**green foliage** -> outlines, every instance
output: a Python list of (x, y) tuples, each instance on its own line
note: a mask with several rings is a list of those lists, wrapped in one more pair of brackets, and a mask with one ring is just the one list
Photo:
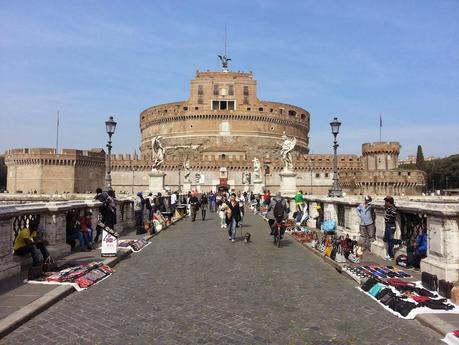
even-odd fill
[(429, 190), (434, 189), (459, 188), (459, 153), (458, 155), (454, 155), (444, 158), (425, 162), (425, 170), (427, 174), (427, 185)]
[(418, 145), (417, 150), (416, 162), (416, 166), (418, 170), (425, 170), (425, 164), (423, 152), (422, 147), (421, 145)]

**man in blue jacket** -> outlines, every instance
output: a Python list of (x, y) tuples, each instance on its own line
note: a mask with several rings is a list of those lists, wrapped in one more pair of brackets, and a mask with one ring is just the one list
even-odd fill
[(408, 266), (412, 266), (416, 269), (420, 269), (420, 261), (427, 256), (427, 234), (424, 228), (420, 229), (422, 230), (418, 230), (417, 235), (415, 242), (407, 247), (407, 254)]

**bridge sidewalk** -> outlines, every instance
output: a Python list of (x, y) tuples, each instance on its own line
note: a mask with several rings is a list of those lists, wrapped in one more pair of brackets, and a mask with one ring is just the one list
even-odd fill
[[(74, 292), (74, 287), (67, 285), (52, 285), (30, 284), (23, 282), (27, 277), (28, 267), (24, 267), (18, 275), (0, 281), (0, 339), (50, 306), (54, 304), (66, 296)], [(97, 261), (103, 261), (112, 268), (119, 262), (129, 256), (132, 252), (129, 250), (119, 250), (117, 257), (102, 258), (100, 249), (96, 249), (89, 252), (73, 252), (58, 261), (58, 265), (62, 265), (66, 263), (73, 263), (78, 264)], [(131, 229), (122, 233), (120, 239), (138, 239), (142, 238), (149, 240), (160, 233), (160, 231), (153, 235), (137, 235), (135, 229)]]

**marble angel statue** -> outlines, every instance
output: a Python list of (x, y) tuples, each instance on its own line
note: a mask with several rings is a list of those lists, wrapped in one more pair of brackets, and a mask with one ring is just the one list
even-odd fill
[(256, 157), (252, 160), (253, 164), (253, 169), (254, 179), (259, 179), (260, 177), (261, 167), (260, 162)]
[(155, 136), (152, 140), (152, 153), (153, 165), (152, 170), (159, 170), (159, 169), (162, 164), (164, 160), (165, 154), (165, 149), (160, 141), (160, 139), (163, 137), (159, 136)]
[(296, 137), (288, 138), (285, 133), (284, 131), (282, 138), (284, 140), (278, 145), (282, 148), (280, 152), (282, 161), (284, 167), (284, 171), (292, 171), (293, 169), (293, 164), (291, 152), (294, 148), (296, 144)]
[(183, 167), (185, 172), (184, 176), (185, 182), (190, 182), (190, 181), (189, 177), (191, 172), (190, 167), (189, 161), (187, 160), (183, 163)]

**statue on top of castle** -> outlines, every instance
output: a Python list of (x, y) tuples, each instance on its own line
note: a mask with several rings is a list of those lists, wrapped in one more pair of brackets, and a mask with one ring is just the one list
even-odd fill
[(254, 179), (260, 179), (260, 177), (261, 167), (260, 162), (255, 156), (253, 160), (252, 159), (253, 165), (253, 169)]
[(225, 55), (221, 56), (223, 55), (218, 55), (219, 58), (221, 62), (223, 70), (226, 71), (228, 70), (228, 62), (232, 60), (230, 58), (226, 56), (226, 53)]
[(165, 149), (160, 141), (161, 137), (163, 136), (155, 136), (152, 140), (152, 153), (153, 165), (152, 170), (159, 170), (160, 167), (164, 161), (165, 155)]
[(293, 163), (292, 159), (291, 152), (294, 148), (296, 144), (296, 137), (288, 138), (285, 133), (284, 131), (282, 137), (283, 141), (277, 144), (281, 147), (280, 155), (281, 153), (281, 159), (284, 167), (284, 171), (292, 171), (293, 169)]
[(187, 160), (183, 163), (183, 167), (185, 172), (184, 176), (185, 182), (191, 182), (189, 178), (191, 171), (190, 167), (189, 160)]

